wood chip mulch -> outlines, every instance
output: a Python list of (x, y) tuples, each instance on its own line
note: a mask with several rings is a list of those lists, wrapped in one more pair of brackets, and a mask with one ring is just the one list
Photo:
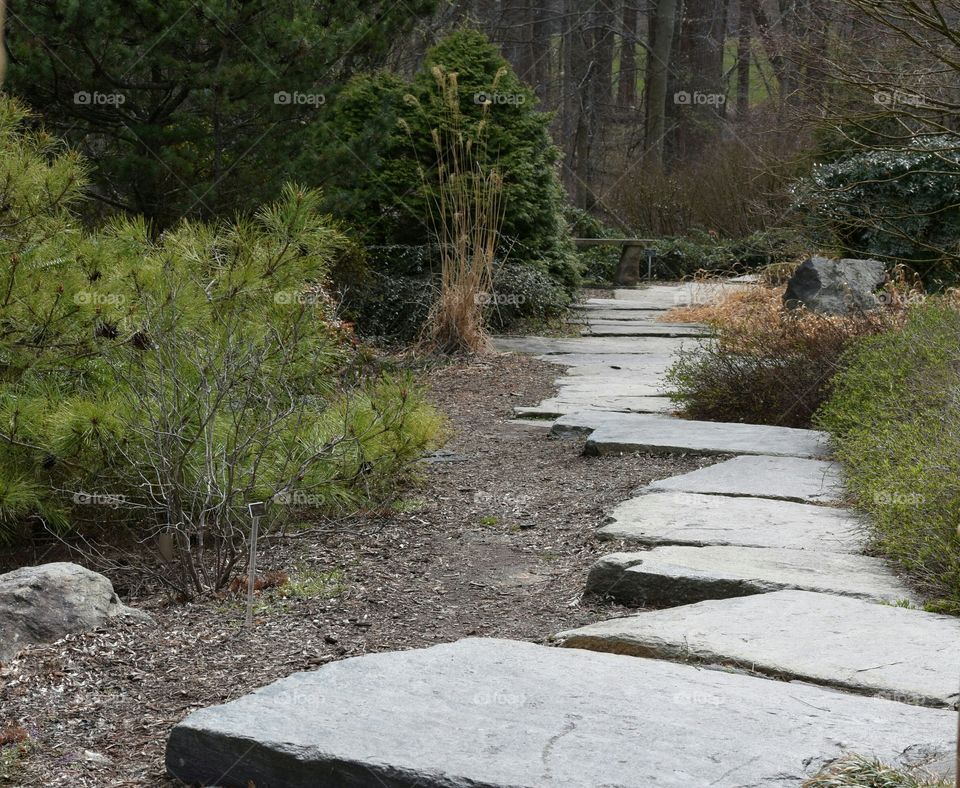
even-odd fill
[(702, 458), (640, 456), (581, 457), (582, 440), (550, 440), (543, 428), (510, 422), (515, 405), (532, 405), (551, 395), (561, 368), (526, 357), (508, 355), (451, 363), (425, 373), (433, 401), (448, 414), (453, 433), (445, 449), (424, 466), (423, 480), (392, 513), (354, 517), (331, 532), (324, 522), (283, 539), (264, 542), (262, 571), (287, 571), (292, 580), (330, 578), (308, 587), (313, 591), (286, 596), (281, 588), (262, 592), (254, 629), (244, 629), (241, 598), (226, 597), (180, 605), (157, 593), (124, 600), (151, 613), (158, 625), (118, 622), (108, 630), (69, 636), (54, 644), (30, 649), (0, 668), (0, 730), (23, 730), (27, 737), (0, 749), (0, 784), (27, 786), (174, 786), (163, 767), (164, 744), (172, 726), (194, 709), (232, 699), (279, 678), (333, 661), (376, 651), (416, 648), (472, 636), (544, 641), (553, 633), (630, 611), (581, 594), (588, 566), (599, 556), (619, 548), (593, 536), (609, 510), (643, 484), (708, 464)]

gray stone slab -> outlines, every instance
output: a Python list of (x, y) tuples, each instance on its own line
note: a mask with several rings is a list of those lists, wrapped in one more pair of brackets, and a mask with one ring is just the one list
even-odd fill
[(577, 394), (587, 396), (653, 396), (661, 392), (662, 387), (656, 379), (644, 378), (611, 379), (604, 377), (585, 378), (581, 377), (567, 377), (555, 381), (561, 394)]
[(726, 454), (733, 453), (816, 458), (829, 456), (830, 448), (827, 435), (819, 431), (762, 425), (685, 420), (677, 418), (665, 419), (642, 415), (632, 416), (625, 415), (618, 420), (606, 422), (592, 433), (585, 448), (586, 453), (595, 455), (637, 451), (665, 453)]
[[(622, 424), (625, 414), (617, 411), (583, 409), (566, 414), (555, 422), (552, 434), (559, 436), (575, 434), (580, 435), (589, 434), (600, 428), (607, 426), (615, 427)], [(657, 418), (667, 420), (667, 416), (654, 416)]]
[[(631, 413), (668, 413), (675, 409), (669, 398), (654, 396), (622, 397), (594, 397), (589, 403), (583, 398), (571, 398), (560, 396), (547, 399), (535, 406), (529, 407), (520, 406), (513, 408), (514, 415), (520, 417), (533, 417), (559, 419), (570, 413), (582, 411), (597, 411)], [(585, 429), (576, 429), (572, 430), (558, 430), (557, 434), (582, 434), (589, 431)]]
[(651, 312), (664, 313), (670, 309), (671, 305), (660, 305), (648, 306), (640, 302), (613, 298), (592, 298), (572, 306), (573, 309), (588, 312), (599, 310), (614, 310), (628, 312)]
[(646, 353), (596, 354), (572, 353), (562, 353), (558, 354), (539, 354), (538, 358), (567, 368), (566, 373), (572, 375), (586, 375), (593, 374), (592, 370), (605, 369), (616, 371), (634, 371), (657, 370), (661, 375), (673, 363), (674, 357), (669, 354)]
[(695, 325), (688, 325), (657, 323), (632, 323), (624, 324), (618, 321), (596, 322), (592, 321), (581, 329), (582, 336), (607, 337), (699, 337), (703, 338), (711, 336), (713, 332), (706, 328)]
[(839, 503), (843, 497), (842, 482), (838, 464), (828, 461), (794, 457), (740, 456), (693, 472), (654, 482), (647, 489), (723, 495), (761, 497), (812, 503)]
[[(571, 355), (555, 355), (544, 357), (554, 363), (565, 365), (566, 379), (571, 381), (575, 378), (602, 378), (613, 381), (642, 382), (662, 382), (670, 363), (669, 359), (661, 361), (658, 357), (640, 355), (628, 357), (637, 360), (629, 364), (618, 362), (602, 364), (597, 362), (597, 357), (591, 357), (592, 364), (570, 364)], [(622, 356), (614, 356), (615, 359), (622, 359)]]
[(591, 305), (583, 307), (574, 311), (571, 322), (582, 322), (588, 319), (591, 323), (596, 322), (620, 321), (650, 323), (659, 323), (668, 310), (650, 309), (622, 308), (619, 302), (612, 302), (612, 306)]
[(886, 602), (915, 601), (913, 593), (890, 570), (882, 560), (862, 555), (789, 549), (728, 546), (691, 547), (687, 546), (666, 546), (643, 552), (621, 552), (605, 556), (593, 565), (588, 574), (586, 592), (611, 597), (628, 605), (674, 606), (710, 599), (719, 599), (791, 589), (828, 593)]
[(663, 545), (772, 547), (835, 552), (862, 552), (866, 541), (862, 520), (851, 510), (777, 500), (668, 492), (654, 492), (632, 498), (615, 507), (610, 515), (611, 521), (596, 533), (600, 538), (624, 541), (650, 547)]
[(543, 788), (690, 786), (792, 788), (849, 750), (899, 765), (943, 759), (951, 751), (957, 719), (949, 712), (668, 662), (509, 641), (476, 639), (411, 651), (365, 655), (288, 677), (230, 703), (194, 712), (173, 729), (165, 754), (168, 771), (185, 782), (227, 786), (284, 786), (288, 788), (400, 788)]
[(779, 678), (801, 680), (918, 705), (955, 708), (958, 699), (957, 656), (960, 652), (960, 619), (838, 596), (800, 591), (783, 591), (733, 599), (710, 601), (606, 621), (559, 634), (556, 639), (565, 646), (678, 661), (728, 665)]
[(568, 354), (573, 353), (597, 356), (612, 354), (652, 354), (661, 355), (674, 353), (681, 348), (696, 348), (700, 341), (696, 338), (652, 337), (585, 337), (563, 338), (541, 337), (512, 337), (500, 336), (495, 338), (494, 343), (498, 350), (506, 352), (520, 352), (541, 355)]

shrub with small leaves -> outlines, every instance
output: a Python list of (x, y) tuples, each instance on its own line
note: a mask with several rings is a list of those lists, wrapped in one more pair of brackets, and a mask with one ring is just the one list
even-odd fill
[(812, 175), (795, 188), (796, 205), (817, 233), (827, 232), (822, 240), (849, 257), (870, 257), (909, 264), (921, 274), (929, 286), (957, 283), (960, 275), (960, 138), (921, 137), (914, 140), (907, 151), (878, 150), (857, 152), (831, 162), (815, 166)]

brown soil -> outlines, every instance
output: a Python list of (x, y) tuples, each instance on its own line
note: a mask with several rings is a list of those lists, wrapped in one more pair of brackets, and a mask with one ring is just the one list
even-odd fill
[[(332, 529), (328, 523), (264, 545), (263, 571), (282, 569), (291, 575), (295, 589), (262, 591), (255, 628), (244, 629), (242, 604), (236, 597), (179, 605), (157, 595), (129, 600), (154, 615), (158, 626), (122, 622), (106, 631), (70, 636), (52, 646), (33, 648), (0, 669), (0, 727), (21, 726), (30, 736), (12, 768), (0, 758), (0, 785), (6, 768), (8, 784), (28, 786), (172, 786), (162, 766), (165, 741), (171, 727), (193, 709), (230, 700), (275, 679), (334, 660), (376, 651), (421, 647), (471, 636), (514, 638), (542, 642), (555, 632), (626, 612), (614, 605), (581, 597), (586, 571), (595, 558), (617, 548), (594, 537), (607, 509), (629, 497), (637, 486), (707, 464), (698, 458), (636, 455), (597, 458), (580, 456), (581, 441), (551, 441), (543, 428), (509, 422), (512, 406), (533, 404), (550, 395), (560, 368), (525, 357), (502, 356), (447, 365), (426, 375), (435, 403), (449, 415), (454, 433), (446, 448), (425, 466), (424, 480), (391, 515), (357, 517)], [(0, 755), (13, 759), (8, 746)]]

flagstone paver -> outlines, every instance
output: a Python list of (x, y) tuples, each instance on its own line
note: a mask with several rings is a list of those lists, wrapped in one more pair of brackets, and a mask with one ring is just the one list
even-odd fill
[(662, 661), (501, 640), (469, 639), (425, 649), (363, 655), (290, 676), (232, 702), (193, 712), (172, 731), (165, 756), (169, 772), (184, 782), (228, 786), (266, 785), (299, 788), (414, 786), (421, 788), (494, 788), (692, 786), (794, 788), (821, 767), (851, 750), (898, 764), (948, 757), (957, 721), (951, 712)]
[(754, 456), (739, 456), (723, 462), (685, 474), (653, 482), (647, 489), (778, 499), (808, 503), (838, 504), (844, 496), (839, 466), (831, 461), (794, 457)]
[(625, 501), (613, 509), (610, 515), (612, 521), (597, 531), (599, 538), (623, 541), (649, 547), (664, 545), (774, 547), (835, 552), (862, 552), (865, 541), (862, 519), (851, 510), (778, 500), (675, 492), (650, 492)]
[(791, 549), (730, 546), (665, 546), (646, 551), (614, 553), (603, 557), (590, 568), (586, 583), (586, 592), (610, 597), (624, 604), (651, 606), (674, 606), (710, 599), (720, 599), (790, 589), (813, 591), (887, 602), (916, 601), (912, 591), (893, 574), (881, 559), (863, 555)]
[(678, 661), (733, 666), (779, 678), (801, 680), (918, 705), (955, 708), (958, 696), (956, 657), (960, 652), (960, 619), (835, 595), (797, 591), (784, 591), (724, 600), (713, 600), (601, 622), (558, 634), (556, 640), (565, 646)]

